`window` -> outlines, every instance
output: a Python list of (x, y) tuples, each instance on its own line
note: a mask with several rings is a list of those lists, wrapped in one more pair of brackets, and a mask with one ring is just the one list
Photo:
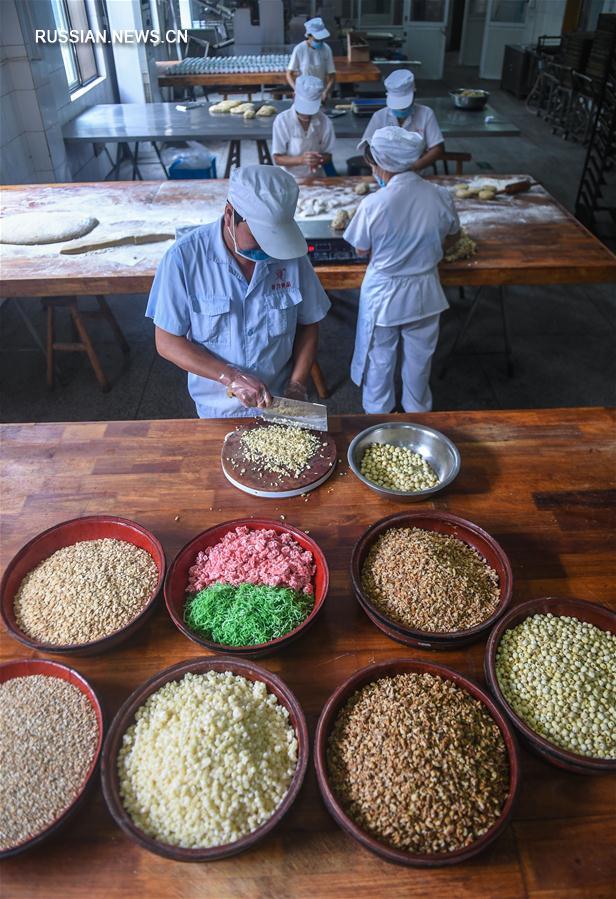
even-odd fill
[[(87, 85), (99, 77), (99, 72), (93, 43), (67, 43), (60, 45), (69, 88), (71, 93)], [(91, 29), (96, 30), (95, 26), (91, 27), (85, 0), (52, 0), (52, 7), (57, 28), (66, 31), (73, 29), (82, 32), (86, 32)]]
[(445, 9), (445, 4), (444, 0), (413, 0), (411, 7), (411, 21), (440, 22), (444, 21)]
[(495, 0), (492, 11), (492, 21), (496, 22), (513, 23), (524, 23), (525, 19), (527, 5), (526, 0)]

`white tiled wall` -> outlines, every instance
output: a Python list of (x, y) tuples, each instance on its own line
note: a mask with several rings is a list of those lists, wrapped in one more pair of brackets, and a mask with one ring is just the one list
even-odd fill
[(109, 171), (109, 161), (105, 155), (95, 156), (93, 146), (65, 144), (62, 138), (62, 125), (92, 104), (115, 102), (109, 77), (96, 85), (75, 101), (71, 102), (59, 44), (34, 44), (34, 28), (54, 29), (55, 25), (49, 0), (0, 0), (0, 183), (36, 183), (77, 180), (100, 180)]

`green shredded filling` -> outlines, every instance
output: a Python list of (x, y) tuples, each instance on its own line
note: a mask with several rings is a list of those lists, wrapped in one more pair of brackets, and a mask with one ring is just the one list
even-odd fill
[(187, 600), (184, 613), (184, 621), (193, 631), (217, 643), (232, 646), (246, 646), (264, 643), (282, 636), (299, 626), (313, 609), (313, 597), (286, 587), (246, 584), (235, 586), (216, 582)]

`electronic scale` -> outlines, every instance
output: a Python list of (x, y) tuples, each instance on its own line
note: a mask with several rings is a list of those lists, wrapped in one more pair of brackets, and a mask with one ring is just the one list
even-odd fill
[(313, 265), (332, 263), (343, 264), (365, 264), (367, 259), (356, 256), (354, 248), (342, 237), (342, 232), (337, 232), (332, 229), (330, 220), (301, 220), (296, 220), (308, 244), (308, 257)]

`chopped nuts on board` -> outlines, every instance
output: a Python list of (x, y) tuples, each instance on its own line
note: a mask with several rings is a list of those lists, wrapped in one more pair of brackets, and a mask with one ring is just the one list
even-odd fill
[(407, 673), (377, 680), (357, 690), (339, 712), (328, 739), (327, 762), (332, 787), (344, 809), (354, 822), (374, 837), (393, 847), (415, 853), (447, 853), (468, 846), (482, 836), (499, 818), (509, 790), (509, 768), (506, 745), (498, 726), (482, 703), (452, 681), (427, 673)]
[(323, 444), (310, 430), (274, 424), (248, 429), (241, 435), (240, 444), (246, 461), (266, 472), (297, 477), (309, 467), (309, 463)]
[(0, 846), (2, 850), (16, 846), (45, 829), (57, 819), (74, 800), (82, 786), (94, 757), (98, 742), (98, 725), (96, 715), (87, 697), (73, 684), (59, 678), (41, 675), (12, 678), (0, 685)]
[(496, 610), (500, 596), (498, 575), (475, 549), (457, 538), (417, 528), (391, 528), (378, 537), (368, 552), (362, 571), (362, 587), (369, 601), (390, 619), (406, 627), (430, 633), (444, 633), (468, 629), (486, 620)]
[(17, 624), (29, 637), (51, 645), (84, 644), (107, 636), (129, 624), (142, 611), (158, 581), (158, 570), (155, 562), (147, 551), (124, 540), (104, 538), (79, 542), (56, 551), (25, 576), (15, 596), (14, 609)]

